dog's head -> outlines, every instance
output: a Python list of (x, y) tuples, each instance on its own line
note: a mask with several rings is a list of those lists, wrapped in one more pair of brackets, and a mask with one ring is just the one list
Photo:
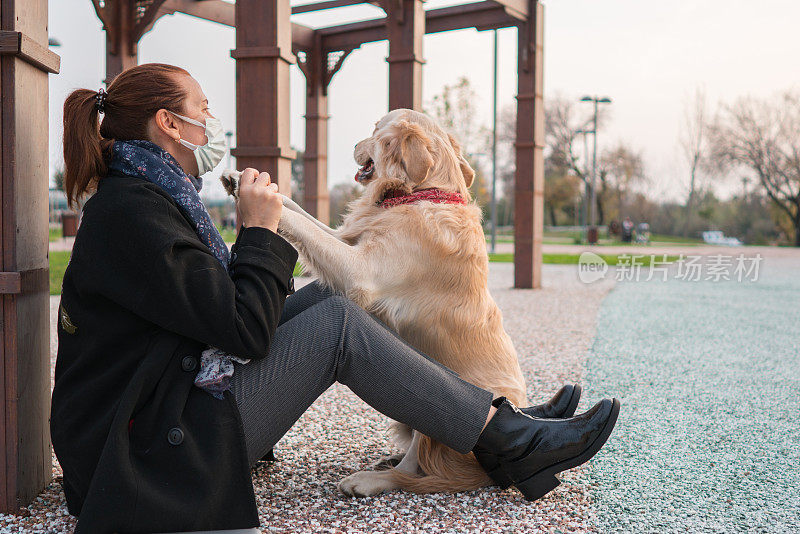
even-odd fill
[(472, 183), (475, 173), (463, 155), (460, 146), (454, 137), (443, 130), (433, 119), (422, 113), (407, 109), (398, 109), (390, 112), (377, 122), (373, 134), (356, 145), (354, 155), (356, 162), (361, 166), (354, 179), (366, 187), (365, 193), (377, 202), (390, 190), (399, 189), (409, 193), (422, 189), (436, 188), (459, 193), (467, 202), (471, 199), (468, 188)]

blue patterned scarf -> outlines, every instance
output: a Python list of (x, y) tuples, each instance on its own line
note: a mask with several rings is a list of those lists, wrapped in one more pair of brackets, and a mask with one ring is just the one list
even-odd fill
[[(200, 198), (199, 193), (202, 187), (202, 178), (196, 178), (184, 172), (173, 156), (159, 146), (147, 140), (116, 141), (112, 147), (113, 154), (109, 169), (125, 175), (141, 178), (156, 184), (166, 191), (176, 202), (181, 210), (189, 217), (200, 240), (207, 245), (217, 259), (227, 271), (229, 270), (230, 252)], [(241, 359), (215, 348), (210, 347), (201, 354), (201, 367), (194, 381), (195, 385), (204, 389), (219, 399), (223, 398), (223, 391), (230, 389), (230, 379), (234, 370), (231, 360), (246, 364), (248, 359)]]

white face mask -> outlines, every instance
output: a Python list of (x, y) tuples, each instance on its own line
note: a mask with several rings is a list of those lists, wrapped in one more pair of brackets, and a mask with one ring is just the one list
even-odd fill
[(204, 127), (207, 143), (203, 145), (197, 145), (183, 139), (179, 139), (180, 144), (193, 151), (198, 165), (198, 177), (214, 169), (221, 161), (226, 153), (227, 147), (224, 136), (223, 128), (220, 120), (212, 117), (207, 117), (205, 124), (195, 120), (170, 111), (174, 115), (191, 124)]

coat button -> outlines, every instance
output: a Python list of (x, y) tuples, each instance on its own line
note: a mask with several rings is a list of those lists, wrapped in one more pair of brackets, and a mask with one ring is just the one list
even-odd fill
[(195, 358), (191, 356), (187, 356), (182, 359), (181, 364), (183, 370), (189, 372), (194, 371), (197, 366), (197, 362)]
[(289, 279), (288, 286), (288, 293), (291, 294), (295, 292), (294, 280), (294, 276)]
[(230, 262), (231, 263), (235, 262), (238, 256), (236, 252), (231, 253)]
[(182, 431), (179, 427), (175, 427), (170, 429), (167, 436), (169, 443), (176, 446), (182, 443), (184, 436)]

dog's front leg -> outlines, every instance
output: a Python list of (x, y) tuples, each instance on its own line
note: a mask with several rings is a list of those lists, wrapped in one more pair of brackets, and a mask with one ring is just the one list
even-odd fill
[(337, 231), (326, 225), (304, 210), (290, 198), (285, 195), (282, 195), (282, 201), (284, 208), (287, 208), (303, 216), (309, 220), (322, 230), (338, 238)]
[(365, 308), (372, 302), (371, 277), (367, 267), (368, 263), (362, 257), (363, 251), (357, 246), (352, 246), (325, 232), (305, 217), (289, 209), (283, 209), (278, 229), (279, 233), (297, 249), (306, 265), (317, 275), (322, 283), (344, 294)]

